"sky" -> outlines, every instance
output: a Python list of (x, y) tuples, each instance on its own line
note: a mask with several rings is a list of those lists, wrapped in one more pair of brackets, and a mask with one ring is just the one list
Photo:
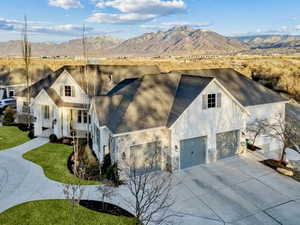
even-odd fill
[(254, 0), (8, 0), (1, 0), (0, 28), (0, 41), (19, 40), (21, 36), (23, 25), (24, 15), (27, 15), (29, 34), (29, 39), (34, 42), (61, 42), (76, 38), (81, 37), (84, 24), (87, 36), (105, 35), (109, 35), (125, 39), (137, 36), (147, 32), (155, 32), (161, 30), (167, 30), (174, 26), (187, 25), (197, 28), (208, 29), (227, 36), (238, 36), (272, 34), (287, 34), (300, 35), (300, 0)]

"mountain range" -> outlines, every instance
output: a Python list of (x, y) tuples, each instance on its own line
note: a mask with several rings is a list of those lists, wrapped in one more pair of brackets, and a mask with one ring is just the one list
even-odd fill
[[(271, 48), (296, 49), (300, 49), (300, 36), (284, 35), (265, 35), (255, 36), (233, 37), (225, 37), (215, 32), (203, 29), (197, 29), (187, 26), (177, 26), (165, 31), (161, 31), (148, 33), (126, 40), (124, 40), (110, 36), (103, 36), (89, 37), (86, 42), (89, 55), (94, 57), (105, 56), (148, 56), (181, 55), (189, 55), (210, 54), (214, 55), (219, 54), (230, 54), (242, 52), (248, 52), (254, 49), (267, 49)], [(32, 43), (32, 56), (78, 56), (82, 55), (82, 39), (75, 39), (69, 41), (60, 43), (46, 42)], [(21, 41), (9, 41), (7, 42), (0, 42), (0, 56), (21, 56)]]

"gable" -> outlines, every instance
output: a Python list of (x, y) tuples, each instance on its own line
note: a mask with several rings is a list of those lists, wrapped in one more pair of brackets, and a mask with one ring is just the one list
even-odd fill
[(38, 104), (42, 105), (49, 104), (55, 105), (55, 103), (53, 101), (44, 89), (42, 89), (38, 95), (34, 99), (32, 103), (34, 106), (34, 104)]
[[(51, 87), (61, 98), (64, 102), (81, 103), (85, 103), (88, 101), (88, 97), (87, 96), (80, 86), (66, 70), (64, 70), (59, 76), (56, 80), (51, 86)], [(70, 86), (72, 90), (72, 97), (64, 96), (65, 90), (65, 86)]]

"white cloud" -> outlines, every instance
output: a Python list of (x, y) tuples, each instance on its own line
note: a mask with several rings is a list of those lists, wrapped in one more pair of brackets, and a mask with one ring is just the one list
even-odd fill
[(83, 6), (80, 1), (81, 0), (49, 0), (49, 5), (65, 9), (78, 8), (83, 8)]
[(298, 25), (296, 25), (295, 28), (296, 30), (300, 30), (300, 24)]
[[(32, 21), (28, 21), (28, 31), (33, 34), (49, 34), (53, 35), (70, 36), (80, 36), (82, 32), (82, 25), (71, 24), (55, 25), (50, 24), (46, 22)], [(24, 21), (20, 20), (10, 20), (2, 18), (0, 18), (0, 30), (5, 31), (15, 32), (19, 32), (23, 30), (23, 27)], [(85, 29), (87, 33), (91, 33), (95, 30), (94, 29), (90, 27), (86, 27)]]
[(133, 13), (125, 14), (118, 14), (100, 13), (94, 13), (94, 14), (86, 20), (89, 22), (103, 23), (112, 24), (134, 24), (136, 23), (149, 21), (155, 18), (156, 16), (157, 15), (153, 15), (145, 14), (145, 15)]
[(118, 13), (95, 13), (90, 17), (86, 20), (91, 22), (106, 23), (119, 24), (136, 23), (148, 21), (152, 20), (159, 17), (183, 13), (186, 11), (186, 3), (182, 0), (94, 0), (97, 8), (103, 9), (108, 8), (112, 8), (120, 12)]

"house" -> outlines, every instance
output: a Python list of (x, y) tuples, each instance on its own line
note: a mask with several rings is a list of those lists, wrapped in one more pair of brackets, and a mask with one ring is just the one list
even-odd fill
[[(286, 100), (270, 90), (232, 69), (212, 69), (208, 70), (176, 71), (164, 74), (127, 79), (122, 81), (109, 91), (106, 95), (94, 97), (90, 109), (93, 144), (93, 148), (98, 158), (102, 160), (105, 154), (110, 153), (113, 161), (117, 162), (122, 172), (121, 176), (125, 176), (133, 164), (142, 172), (155, 155), (157, 156), (153, 169), (173, 171), (184, 169), (230, 157), (243, 152), (247, 135), (247, 125), (256, 119), (270, 119), (279, 112), (284, 115)], [(276, 151), (281, 147), (278, 141), (263, 137), (256, 143), (266, 151)]]
[(31, 113), (34, 118), (34, 135), (39, 136), (48, 137), (53, 134), (60, 138), (71, 138), (74, 134), (78, 137), (86, 137), (89, 128), (88, 124), (89, 118), (88, 112), (91, 99), (94, 96), (103, 95), (117, 83), (129, 77), (140, 77), (146, 74), (156, 74), (160, 73), (158, 66), (109, 66), (89, 65), (87, 66), (65, 66), (52, 73), (35, 83), (29, 88), (17, 93), (17, 112), (20, 117), (26, 117), (28, 110), (27, 94), (30, 90), (31, 102)]
[[(14, 97), (16, 93), (21, 91), (26, 88), (26, 82), (25, 69), (21, 67), (14, 67), (2, 66), (0, 69), (0, 99), (1, 99), (9, 97)], [(47, 75), (51, 73), (52, 71), (49, 67), (45, 66), (32, 66), (30, 73), (31, 79), (31, 84)]]

